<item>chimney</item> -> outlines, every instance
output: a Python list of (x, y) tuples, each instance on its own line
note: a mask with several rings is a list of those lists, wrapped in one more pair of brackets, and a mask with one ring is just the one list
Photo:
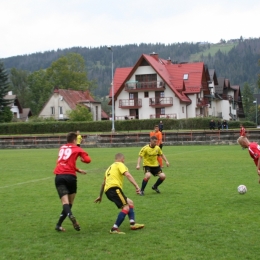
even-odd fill
[(154, 53), (150, 53), (150, 56), (155, 57), (153, 58), (157, 61), (159, 61), (159, 55), (157, 53), (153, 52)]
[(8, 91), (8, 95), (13, 95), (12, 91)]
[(171, 63), (171, 59), (170, 56), (167, 60), (167, 64), (171, 64), (172, 62)]

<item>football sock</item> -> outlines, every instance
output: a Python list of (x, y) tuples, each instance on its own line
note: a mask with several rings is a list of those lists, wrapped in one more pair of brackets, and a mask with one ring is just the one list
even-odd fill
[[(63, 210), (60, 215), (60, 217), (57, 224), (59, 226), (61, 226), (63, 222), (67, 216), (64, 210)], [(69, 204), (70, 210), (72, 208), (72, 204)]]
[(68, 216), (72, 215), (71, 209), (69, 205), (70, 204), (64, 204), (63, 207), (63, 212), (64, 212), (66, 216)]
[(165, 179), (158, 178), (155, 184), (154, 183), (154, 187), (158, 187), (164, 180)]
[(128, 215), (130, 222), (130, 224), (135, 224), (135, 217), (134, 210), (133, 206), (130, 206), (129, 210)]
[(125, 217), (128, 213), (127, 211), (122, 210), (118, 215), (117, 219), (115, 223), (116, 226), (117, 224), (118, 228), (122, 223), (124, 221)]
[(148, 179), (144, 178), (142, 182), (142, 186), (141, 189), (143, 192), (148, 182)]

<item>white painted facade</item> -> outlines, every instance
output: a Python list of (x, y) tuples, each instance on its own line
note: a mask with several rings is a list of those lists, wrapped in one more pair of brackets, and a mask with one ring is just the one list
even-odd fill
[[(39, 115), (39, 117), (46, 118), (50, 118), (52, 117), (57, 120), (64, 120), (68, 119), (68, 115), (67, 115), (72, 109), (66, 101), (63, 96), (58, 93), (53, 93), (49, 100), (43, 108)], [(80, 102), (80, 104), (84, 104), (85, 106), (89, 108), (89, 109), (92, 114), (93, 121), (100, 121), (101, 119), (101, 114), (102, 110), (101, 106), (101, 102), (91, 101), (83, 100), (85, 101)]]

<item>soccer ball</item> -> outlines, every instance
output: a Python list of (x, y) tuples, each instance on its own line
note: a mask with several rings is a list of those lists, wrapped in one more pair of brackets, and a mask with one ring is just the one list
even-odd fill
[(237, 189), (239, 194), (243, 194), (242, 195), (246, 193), (247, 191), (247, 187), (244, 185), (239, 185)]

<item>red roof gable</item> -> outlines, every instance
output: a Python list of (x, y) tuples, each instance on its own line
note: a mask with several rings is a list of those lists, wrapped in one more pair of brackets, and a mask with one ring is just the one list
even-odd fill
[[(125, 68), (117, 69), (115, 73), (114, 80), (114, 91), (115, 99), (124, 87), (125, 82), (129, 80), (136, 70), (145, 59), (148, 63), (156, 72), (166, 83), (171, 89), (178, 98), (183, 102), (191, 103), (190, 99), (185, 94), (192, 93), (199, 93), (203, 87), (203, 85), (207, 84), (207, 80), (209, 80), (209, 74), (205, 67), (203, 62), (194, 63), (176, 64), (172, 64), (169, 60), (160, 59), (157, 54), (152, 54), (150, 55), (144, 54), (143, 53), (133, 68)], [(188, 79), (184, 79), (184, 74), (188, 75)], [(110, 88), (110, 97), (112, 96), (112, 92)], [(208, 75), (203, 75), (206, 73)]]
[(86, 101), (95, 102), (95, 101), (88, 90), (86, 91), (79, 91), (68, 89), (58, 89), (58, 93), (62, 96), (72, 110), (76, 108), (76, 106), (78, 103)]

